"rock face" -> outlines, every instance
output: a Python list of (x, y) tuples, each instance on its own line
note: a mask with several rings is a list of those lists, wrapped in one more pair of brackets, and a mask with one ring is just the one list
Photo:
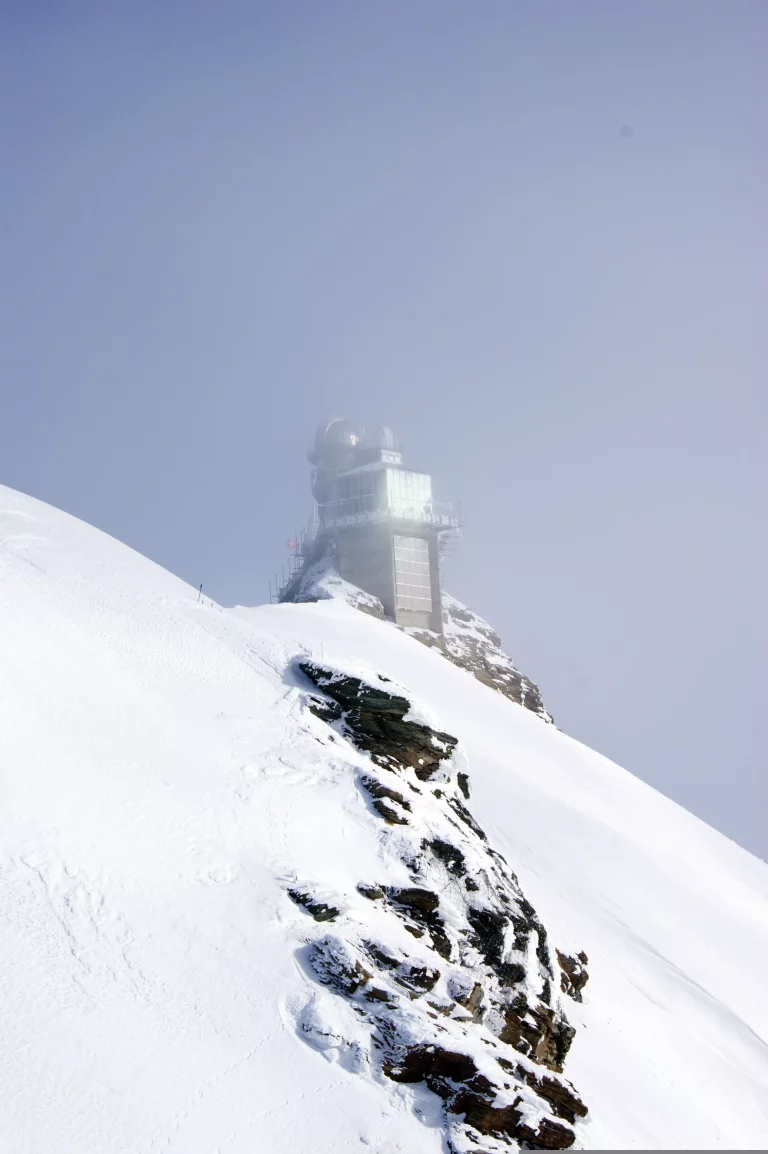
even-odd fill
[(587, 955), (581, 951), (574, 957), (563, 954), (558, 949), (556, 953), (561, 972), (560, 976), (561, 990), (578, 1002), (582, 1001), (582, 991), (589, 977), (586, 967), (588, 960)]
[(553, 720), (543, 703), (538, 687), (520, 672), (501, 648), (501, 639), (487, 622), (447, 593), (442, 593), (444, 637), (425, 631), (411, 631), (413, 636), (424, 643), (438, 648), (449, 660), (472, 673), (478, 680), (532, 711), (543, 720), (549, 723)]
[(355, 678), (339, 675), (305, 661), (298, 667), (337, 707), (339, 717), (343, 715), (345, 729), (357, 747), (370, 754), (373, 761), (385, 768), (410, 765), (420, 780), (428, 781), (438, 769), (442, 760), (450, 756), (457, 740), (446, 733), (439, 733), (426, 726), (403, 720), (412, 707), (407, 698), (374, 688)]
[[(441, 1100), (447, 1147), (455, 1154), (500, 1154), (516, 1144), (531, 1149), (564, 1149), (575, 1143), (574, 1125), (588, 1110), (562, 1072), (575, 1031), (565, 1015), (561, 993), (581, 993), (577, 975), (566, 990), (564, 956), (553, 950), (544, 926), (503, 857), (493, 849), (468, 808), (469, 772), (455, 738), (424, 723), (406, 719), (412, 704), (380, 678), (380, 686), (304, 661), (297, 668), (306, 681), (306, 705), (357, 751), (356, 783), (369, 808), (373, 836), (382, 839), (382, 876), (361, 878), (355, 894), (314, 894), (310, 885), (289, 894), (314, 919), (334, 922), (308, 932), (302, 958), (308, 971), (349, 1006), (355, 1030), (365, 1029), (364, 1060), (394, 1082), (425, 1087)], [(320, 1043), (331, 1030), (309, 1012), (299, 1017), (299, 1027), (309, 1041)]]

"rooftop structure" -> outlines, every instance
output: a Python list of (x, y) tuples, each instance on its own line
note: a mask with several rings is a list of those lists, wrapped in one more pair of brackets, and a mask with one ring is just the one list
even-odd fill
[(289, 575), (277, 595), (278, 601), (294, 601), (306, 568), (326, 554), (332, 555), (341, 578), (379, 599), (387, 617), (400, 625), (442, 632), (442, 620), (439, 563), (441, 542), (459, 527), (459, 519), (450, 505), (433, 500), (431, 476), (405, 468), (395, 435), (385, 426), (369, 434), (348, 420), (336, 419), (318, 428), (313, 449), (308, 455), (312, 466), (312, 489), (317, 509), (310, 526), (294, 544), (295, 552)]

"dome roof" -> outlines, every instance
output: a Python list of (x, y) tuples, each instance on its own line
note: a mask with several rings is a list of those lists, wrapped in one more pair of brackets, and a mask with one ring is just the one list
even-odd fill
[(318, 429), (316, 437), (316, 444), (318, 448), (328, 445), (349, 446), (354, 447), (362, 441), (362, 431), (351, 421), (337, 417), (325, 425), (321, 425)]

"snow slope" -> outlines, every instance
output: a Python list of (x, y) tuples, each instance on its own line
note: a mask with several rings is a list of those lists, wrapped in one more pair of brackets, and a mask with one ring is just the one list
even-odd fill
[(49, 507), (0, 486), (0, 1150), (5, 1154), (214, 1154), (322, 1154), (362, 1148), (382, 1154), (445, 1151), (444, 1130), (425, 1093), (379, 1079), (332, 1035), (323, 1051), (306, 1043), (297, 1025), (312, 1009), (333, 1016), (333, 995), (319, 991), (299, 959), (309, 920), (286, 896), (286, 889), (307, 878), (345, 895), (382, 868), (382, 840), (352, 778), (361, 755), (328, 738), (328, 727), (310, 713), (291, 667), (299, 655), (371, 680), (381, 673), (403, 688), (421, 715), (458, 738), (469, 771), (473, 812), (514, 870), (560, 949), (588, 953), (590, 978), (583, 1003), (568, 1012), (578, 1031), (565, 1070), (591, 1111), (576, 1133), (583, 1148), (765, 1148), (768, 1144), (767, 867), (658, 793), (394, 628), (336, 601), (230, 610), (197, 600), (197, 591), (111, 538)]

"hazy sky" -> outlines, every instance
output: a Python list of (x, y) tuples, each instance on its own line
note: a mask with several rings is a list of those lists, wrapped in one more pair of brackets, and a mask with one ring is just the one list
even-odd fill
[(750, 849), (768, 858), (765, 725), (766, 575), (763, 517), (768, 242), (764, 161), (766, 0), (388, 0), (210, 0), (0, 1), (0, 480), (95, 523), (226, 603), (259, 603), (311, 501), (305, 455), (318, 420), (340, 414), (398, 429), (408, 464), (432, 471), (438, 497), (461, 500), (467, 529), (448, 573), (447, 588), (491, 620), (563, 729), (612, 757)]

